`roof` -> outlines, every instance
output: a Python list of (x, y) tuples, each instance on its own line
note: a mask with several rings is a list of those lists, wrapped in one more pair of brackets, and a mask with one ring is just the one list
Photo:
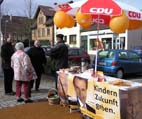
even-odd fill
[(44, 13), (45, 16), (49, 16), (53, 17), (55, 12), (55, 11), (52, 7), (48, 6), (39, 5), (35, 14), (34, 19), (36, 19), (38, 14), (40, 10)]

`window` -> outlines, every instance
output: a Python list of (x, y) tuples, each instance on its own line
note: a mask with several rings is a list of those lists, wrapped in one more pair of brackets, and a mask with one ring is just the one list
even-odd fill
[(112, 51), (101, 51), (98, 53), (98, 57), (101, 58), (113, 58), (114, 56), (114, 52)]
[(70, 35), (69, 38), (69, 44), (76, 44), (76, 35)]
[(64, 36), (64, 41), (67, 42), (67, 36)]
[(42, 28), (42, 37), (46, 36), (45, 35), (45, 30), (46, 29)]
[(121, 49), (125, 49), (125, 37), (120, 37), (120, 47)]
[(38, 37), (41, 37), (41, 31), (42, 30), (38, 29)]
[(128, 55), (127, 52), (119, 52), (118, 56), (120, 58), (118, 59), (123, 59), (124, 60), (128, 59)]
[(112, 49), (112, 42), (111, 38), (102, 38), (102, 41), (104, 49)]
[(96, 39), (90, 39), (90, 43), (89, 48), (91, 50), (95, 50), (96, 48), (96, 47), (95, 43)]
[(85, 51), (87, 52), (88, 49), (87, 40), (88, 37), (85, 35), (86, 36), (81, 36), (81, 41), (80, 48), (81, 48)]
[(47, 36), (50, 35), (50, 28), (47, 28)]
[(133, 52), (130, 52), (129, 55), (130, 59), (134, 61), (139, 61), (140, 57), (139, 55)]
[(39, 24), (43, 24), (44, 20), (43, 17), (39, 17)]
[(73, 56), (71, 55), (75, 56), (78, 55), (78, 50), (72, 50), (70, 49), (68, 53), (68, 55), (69, 55)]

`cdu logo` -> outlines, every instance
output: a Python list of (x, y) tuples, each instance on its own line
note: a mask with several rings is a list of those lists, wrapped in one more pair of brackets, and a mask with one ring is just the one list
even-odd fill
[(111, 15), (113, 13), (113, 9), (105, 8), (90, 8), (90, 12), (93, 13), (98, 14), (102, 14)]
[(58, 6), (62, 11), (66, 12), (72, 9), (69, 4), (60, 4), (62, 5), (58, 5)]

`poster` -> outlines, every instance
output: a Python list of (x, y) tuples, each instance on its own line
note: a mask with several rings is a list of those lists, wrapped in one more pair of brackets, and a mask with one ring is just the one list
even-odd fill
[[(100, 119), (120, 119), (120, 105), (119, 92), (119, 88), (115, 86), (108, 84), (104, 82), (98, 82), (94, 79), (92, 77), (92, 79), (88, 77), (88, 79), (81, 76), (70, 75), (69, 79), (68, 88), (67, 94), (75, 99), (75, 96), (77, 100), (79, 105), (82, 108), (86, 108), (85, 113), (91, 114), (92, 117), (96, 116), (96, 115), (100, 117)], [(87, 109), (88, 111), (88, 112), (86, 111)]]
[(62, 70), (61, 69), (59, 73), (58, 71), (58, 85), (57, 83), (58, 91), (58, 95), (59, 95), (61, 100), (64, 101), (66, 101), (67, 95), (68, 85), (68, 81), (69, 77), (68, 79), (68, 73), (67, 73)]
[(120, 119), (120, 103), (119, 88), (116, 86), (114, 86), (110, 84), (89, 80), (88, 82), (88, 86), (87, 95), (86, 103), (92, 107), (94, 110), (95, 108), (96, 114), (97, 114), (102, 116), (103, 118), (104, 119)]

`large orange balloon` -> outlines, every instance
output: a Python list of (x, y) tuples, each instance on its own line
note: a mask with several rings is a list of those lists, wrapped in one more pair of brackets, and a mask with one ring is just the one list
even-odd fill
[(91, 25), (92, 24), (88, 22), (88, 23), (81, 25), (80, 26), (84, 29), (89, 29)]
[(62, 11), (57, 11), (54, 16), (53, 20), (55, 25), (60, 28), (61, 28), (65, 27), (67, 19), (68, 19), (68, 17), (66, 13)]
[(75, 23), (74, 18), (70, 15), (67, 14), (68, 19), (67, 17), (66, 25), (64, 25), (68, 28), (72, 28), (73, 27)]
[(81, 25), (79, 26), (88, 26), (88, 24), (91, 24), (92, 20), (92, 15), (88, 14), (83, 14), (79, 11), (78, 11), (75, 16), (76, 16), (76, 18), (77, 22)]
[(138, 20), (129, 20), (129, 25), (128, 30), (136, 29), (140, 28), (140, 21)]
[(118, 16), (112, 17), (109, 24), (110, 29), (114, 32), (119, 34), (120, 33), (126, 32), (124, 31), (128, 28), (129, 24), (129, 20), (125, 13), (123, 11), (122, 15)]
[(89, 29), (90, 27), (90, 25), (85, 25), (87, 26), (80, 26), (84, 29)]

